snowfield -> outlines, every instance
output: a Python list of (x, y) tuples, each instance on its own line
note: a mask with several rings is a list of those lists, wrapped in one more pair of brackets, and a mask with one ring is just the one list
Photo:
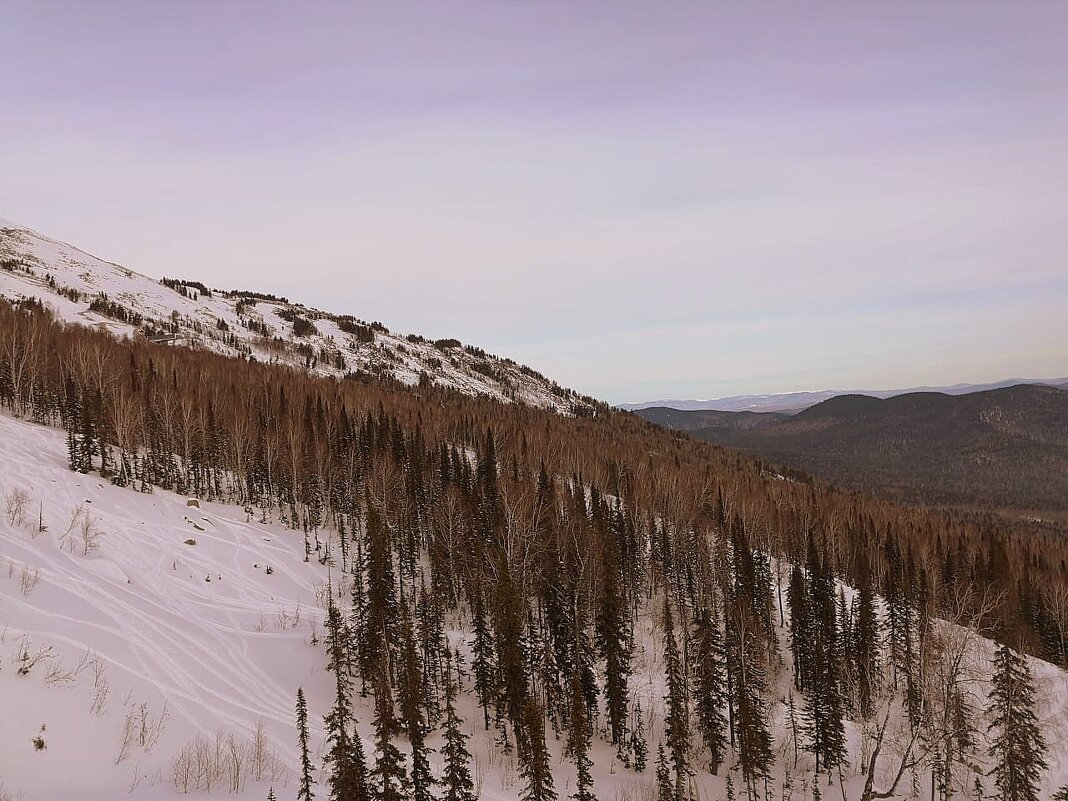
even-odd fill
[[(298, 685), (307, 693), (315, 763), (321, 766), (322, 717), (331, 704), (333, 684), (321, 642), (327, 586), (344, 580), (314, 559), (305, 563), (303, 535), (233, 506), (195, 501), (161, 490), (146, 495), (68, 470), (64, 432), (0, 415), (0, 788), (0, 799), (162, 799), (192, 796), (205, 799), (264, 798), (272, 785), (279, 799), (295, 797), (296, 747), (293, 706)], [(660, 635), (648, 614), (639, 621), (631, 689), (645, 711), (651, 767), (640, 775), (615, 762), (612, 747), (595, 737), (592, 750), (599, 799), (652, 800), (655, 752), (663, 732), (663, 658)], [(513, 755), (501, 755), (483, 729), (467, 676), (459, 709), (472, 736), (473, 771), (483, 799), (516, 799), (521, 787)], [(1033, 659), (1050, 757), (1049, 794), (1068, 778), (1068, 673)], [(777, 758), (773, 786), (778, 799), (794, 748), (786, 715), (790, 670), (781, 671), (771, 717)], [(725, 799), (724, 777), (711, 777), (697, 758), (693, 786), (697, 799)], [(573, 791), (574, 769), (550, 734), (559, 798)], [(864, 781), (854, 766), (842, 786), (823, 787), (824, 798), (859, 799)], [(939, 624), (942, 636), (970, 638), (982, 659), (992, 654), (993, 644), (959, 627)], [(370, 727), (372, 699), (357, 699), (356, 711), (368, 756), (374, 753)], [(811, 798), (804, 773), (811, 775), (810, 757), (802, 753), (793, 777), (792, 798)], [(210, 790), (190, 776), (197, 755), (218, 763)], [(866, 747), (860, 728), (849, 723), (850, 765), (857, 766)], [(896, 797), (929, 798), (929, 776), (911, 797), (907, 780)], [(452, 620), (454, 644), (465, 642), (462, 622)], [(976, 679), (973, 696), (981, 703), (988, 687)], [(892, 765), (887, 761), (875, 786), (882, 786)], [(736, 798), (744, 792), (736, 778)]]
[[(105, 799), (128, 794), (148, 798), (175, 796), (170, 760), (194, 737), (233, 736), (245, 747), (262, 723), (262, 797), (271, 782), (284, 788), (294, 758), (293, 711), (295, 688), (302, 683), (315, 702), (328, 688), (321, 649), (313, 644), (323, 620), (315, 598), (328, 578), (319, 562), (303, 563), (303, 540), (275, 526), (248, 521), (240, 508), (206, 503), (197, 508), (171, 493), (140, 494), (67, 469), (63, 433), (0, 416), (0, 494), (6, 500), (19, 488), (30, 498), (23, 518), (5, 514), (0, 523), (0, 701), (5, 721), (0, 738), (0, 776), (12, 797)], [(132, 713), (136, 730), (125, 749), (126, 717)], [(18, 669), (40, 653), (45, 654), (22, 676)], [(40, 733), (46, 747), (36, 751), (31, 740)], [(142, 737), (142, 716), (147, 719), (148, 737)]]

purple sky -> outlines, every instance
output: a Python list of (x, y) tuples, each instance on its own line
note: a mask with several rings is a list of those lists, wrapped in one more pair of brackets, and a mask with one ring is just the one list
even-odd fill
[(0, 215), (152, 275), (178, 275), (222, 286), (258, 288), (434, 337), (453, 336), (529, 363), (571, 386), (613, 401), (826, 388), (874, 388), (1068, 374), (1068, 3), (872, 3), (364, 3), (68, 2), (0, 0)]

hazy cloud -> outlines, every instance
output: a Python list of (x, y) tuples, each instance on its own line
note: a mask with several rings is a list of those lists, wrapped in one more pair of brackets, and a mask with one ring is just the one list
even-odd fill
[(1068, 56), (1062, 42), (1068, 11), (1061, 3), (882, 4), (378, 3), (51, 3), (5, 1), (0, 39), (0, 214), (148, 273), (259, 287), (431, 336), (451, 335), (527, 361), (562, 381), (611, 400), (835, 387), (878, 387), (1068, 373), (1068, 191)]

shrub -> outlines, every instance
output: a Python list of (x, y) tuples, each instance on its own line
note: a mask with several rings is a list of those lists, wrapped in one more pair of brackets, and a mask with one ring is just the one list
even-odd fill
[(305, 337), (313, 334), (317, 332), (315, 325), (307, 319), (294, 314), (292, 322), (294, 335), (298, 337)]

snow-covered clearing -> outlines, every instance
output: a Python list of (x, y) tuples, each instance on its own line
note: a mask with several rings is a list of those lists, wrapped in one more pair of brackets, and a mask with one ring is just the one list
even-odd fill
[[(315, 597), (328, 577), (319, 562), (303, 563), (303, 539), (279, 527), (250, 521), (239, 507), (203, 503), (198, 509), (172, 493), (142, 494), (67, 470), (62, 432), (0, 416), (0, 496), (5, 502), (18, 489), (29, 497), (23, 513), (0, 516), (0, 703), (5, 721), (0, 734), (0, 774), (10, 794), (25, 790), (28, 798), (72, 798), (111, 799), (135, 786), (134, 796), (158, 798), (173, 795), (171, 760), (194, 736), (234, 735), (241, 745), (251, 740), (261, 720), (268, 745), (280, 758), (277, 766), (266, 756), (259, 784), (284, 784), (294, 756), (293, 711), (295, 689), (304, 683), (314, 710), (327, 688), (321, 649), (311, 642), (323, 619)], [(160, 720), (158, 742), (141, 747), (142, 704), (151, 731)], [(34, 654), (47, 652), (25, 675), (18, 675), (22, 653)], [(121, 757), (129, 712), (137, 719), (134, 741)], [(31, 740), (40, 733), (46, 748), (36, 751)]]

